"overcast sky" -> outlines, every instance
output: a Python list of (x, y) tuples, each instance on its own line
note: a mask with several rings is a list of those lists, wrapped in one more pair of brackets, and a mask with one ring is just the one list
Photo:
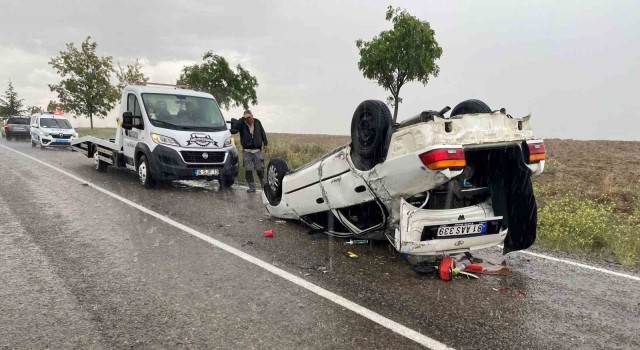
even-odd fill
[[(143, 71), (155, 82), (174, 83), (184, 65), (201, 61), (202, 54), (209, 49), (224, 56), (233, 64), (241, 64), (259, 79), (258, 105), (251, 108), (269, 132), (348, 134), (352, 113), (360, 101), (367, 99), (386, 100), (388, 93), (374, 82), (363, 78), (357, 67), (359, 56), (354, 42), (359, 38), (367, 40), (391, 26), (385, 19), (386, 5), (403, 7), (419, 18), (430, 22), (444, 53), (439, 61), (440, 75), (426, 86), (413, 82), (402, 88), (399, 121), (427, 109), (440, 109), (470, 98), (479, 98), (495, 109), (505, 107), (514, 117), (531, 113), (537, 136), (550, 138), (640, 140), (640, 96), (640, 1), (531, 1), (528, 5), (521, 1), (386, 1), (372, 0), (350, 1), (227, 1), (221, 2), (186, 0), (156, 1), (60, 1), (2, 0), (0, 6), (3, 15), (0, 21), (0, 90), (4, 90), (9, 78), (27, 105), (45, 106), (55, 96), (46, 86), (59, 80), (47, 62), (71, 41), (78, 43), (90, 34), (99, 45), (99, 54), (112, 56), (124, 65), (139, 58), (144, 65)], [(227, 118), (240, 117), (241, 111), (236, 109), (224, 112)], [(107, 119), (97, 125), (115, 126), (114, 119)], [(89, 124), (77, 118), (73, 123), (78, 126)]]

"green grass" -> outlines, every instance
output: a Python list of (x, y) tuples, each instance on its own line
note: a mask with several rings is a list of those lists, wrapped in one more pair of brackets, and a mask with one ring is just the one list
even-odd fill
[(640, 250), (640, 207), (631, 214), (615, 212), (615, 202), (605, 195), (597, 199), (588, 198), (582, 194), (575, 193), (549, 194), (549, 189), (539, 186), (534, 186), (539, 205), (538, 218), (538, 237), (537, 244), (553, 249), (567, 251), (575, 253), (585, 253), (607, 258), (614, 258), (623, 265), (636, 265)]
[(94, 128), (93, 130), (90, 128), (82, 127), (84, 128), (76, 128), (77, 131), (80, 137), (87, 136), (93, 136), (101, 138), (115, 138), (115, 136), (116, 128)]

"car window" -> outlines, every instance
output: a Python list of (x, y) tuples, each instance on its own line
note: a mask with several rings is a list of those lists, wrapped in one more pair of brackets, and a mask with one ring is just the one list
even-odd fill
[(14, 124), (27, 125), (29, 124), (29, 120), (26, 118), (9, 118), (8, 124)]
[(70, 123), (65, 119), (55, 118), (41, 118), (40, 121), (40, 126), (44, 128), (54, 128), (67, 129), (71, 129), (72, 127)]

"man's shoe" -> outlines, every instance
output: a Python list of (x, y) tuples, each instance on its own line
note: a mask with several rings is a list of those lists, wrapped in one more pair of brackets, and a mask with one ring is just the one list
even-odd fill
[(256, 192), (256, 188), (255, 183), (249, 183), (249, 188), (247, 189), (247, 193), (252, 193)]

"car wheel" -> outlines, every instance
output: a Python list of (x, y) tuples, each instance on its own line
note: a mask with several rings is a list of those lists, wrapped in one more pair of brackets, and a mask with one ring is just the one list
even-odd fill
[(31, 146), (32, 148), (36, 148), (36, 146), (37, 146), (33, 140), (34, 139), (30, 139)]
[(140, 183), (146, 188), (150, 189), (155, 186), (155, 180), (152, 175), (146, 155), (141, 155), (138, 164), (138, 170), (137, 168)]
[(230, 176), (222, 176), (219, 178), (219, 182), (222, 187), (227, 188), (231, 187), (234, 183), (235, 181), (234, 177)]
[(485, 113), (491, 113), (492, 111), (488, 105), (482, 101), (477, 99), (470, 99), (462, 102), (455, 106), (450, 115), (452, 117), (458, 115), (466, 114)]
[(9, 133), (6, 133), (6, 139), (8, 142), (12, 141), (11, 136)]
[(42, 143), (43, 142), (39, 142), (39, 146), (42, 151), (43, 149), (44, 151), (45, 147)]
[(108, 164), (98, 158), (99, 153), (98, 155), (97, 147), (94, 151), (93, 155), (94, 167), (98, 172), (104, 172), (107, 170)]
[(270, 205), (276, 206), (280, 203), (282, 196), (282, 183), (284, 176), (289, 172), (288, 166), (284, 160), (279, 158), (273, 158), (269, 163), (267, 167), (267, 182), (265, 187), (263, 190), (266, 197)]
[(391, 134), (391, 126), (392, 120), (390, 110), (384, 102), (376, 100), (368, 100), (363, 102), (357, 107), (352, 119), (351, 130), (352, 152), (352, 158), (356, 167), (360, 170), (369, 170), (384, 160), (389, 141), (388, 138)]

